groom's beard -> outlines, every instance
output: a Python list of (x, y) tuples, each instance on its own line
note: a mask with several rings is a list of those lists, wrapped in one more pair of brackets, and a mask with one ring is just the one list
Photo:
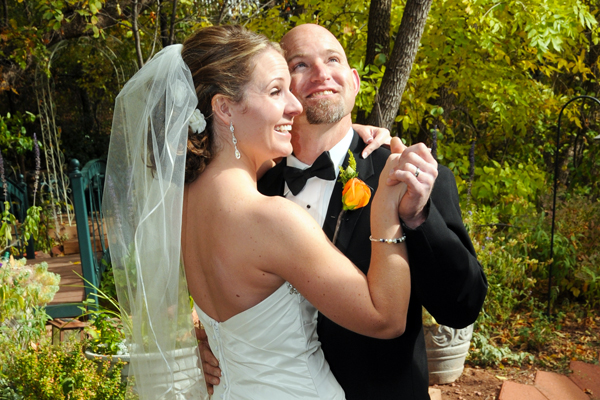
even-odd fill
[(344, 104), (342, 99), (325, 99), (315, 102), (311, 102), (311, 104), (302, 104), (306, 114), (307, 120), (310, 124), (329, 124), (336, 123), (342, 119), (346, 114)]

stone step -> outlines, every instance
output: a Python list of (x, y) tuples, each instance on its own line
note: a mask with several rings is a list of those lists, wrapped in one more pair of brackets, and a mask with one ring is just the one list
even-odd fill
[(536, 387), (515, 382), (511, 381), (505, 381), (502, 386), (498, 399), (499, 400), (517, 400), (521, 399), (526, 400), (548, 400)]
[(504, 382), (499, 395), (498, 400), (600, 400), (600, 366), (577, 361), (573, 361), (570, 366), (573, 372), (569, 377), (556, 373), (541, 371), (537, 371), (534, 385), (526, 385), (511, 381)]
[(549, 400), (590, 400), (590, 397), (570, 379), (563, 375), (556, 373), (541, 371), (537, 371), (534, 386)]
[[(70, 239), (63, 242), (63, 254), (66, 255), (75, 254), (79, 254), (80, 252), (78, 239)], [(91, 241), (96, 244), (92, 250), (93, 251), (98, 252), (102, 251), (102, 247), (101, 243), (100, 238), (96, 237), (94, 242), (94, 240)], [(108, 248), (108, 242), (106, 238), (104, 238), (105, 243), (105, 247)]]
[(429, 387), (428, 391), (429, 391), (430, 400), (442, 400), (442, 395), (441, 390), (442, 389)]
[(573, 372), (569, 377), (582, 391), (590, 396), (592, 400), (600, 400), (600, 365), (589, 364), (581, 361), (571, 361), (570, 368)]

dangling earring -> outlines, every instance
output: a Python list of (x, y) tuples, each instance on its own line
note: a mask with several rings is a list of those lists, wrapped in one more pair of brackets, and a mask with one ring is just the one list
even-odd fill
[(234, 127), (232, 121), (230, 121), (230, 130), (232, 134), (232, 140), (234, 145), (235, 151), (235, 155), (236, 159), (240, 159), (241, 157), (241, 155), (237, 147), (237, 140), (234, 134)]

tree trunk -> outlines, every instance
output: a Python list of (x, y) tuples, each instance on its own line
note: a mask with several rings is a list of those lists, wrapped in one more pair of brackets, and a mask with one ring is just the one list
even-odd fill
[(386, 69), (379, 92), (379, 98), (367, 120), (368, 124), (380, 123), (382, 127), (391, 128), (397, 114), (398, 108), (410, 74), (431, 5), (432, 0), (407, 0), (402, 19), (391, 56)]
[(165, 11), (167, 7), (163, 7), (159, 2), (159, 11), (158, 15), (160, 28), (160, 36), (162, 47), (164, 48), (171, 44), (169, 39), (170, 39), (168, 20), (168, 17)]
[[(373, 64), (375, 58), (378, 53), (382, 53), (389, 57), (389, 37), (392, 0), (371, 0), (369, 11), (368, 30), (367, 47), (366, 52), (365, 65)], [(356, 123), (366, 123), (366, 115), (364, 110), (360, 109), (357, 114)], [(377, 44), (381, 46), (379, 52)]]
[(8, 9), (7, 0), (2, 0), (2, 19), (0, 22), (0, 27), (8, 27)]
[(160, 7), (160, 13), (159, 15), (160, 21), (161, 41), (163, 48), (173, 44), (175, 41), (175, 27), (176, 13), (178, 2), (178, 0), (172, 0), (173, 5), (170, 19), (170, 21), (166, 12), (166, 7)]
[(173, 5), (170, 24), (170, 26), (169, 45), (173, 44), (175, 41), (175, 29), (176, 13), (178, 2), (178, 0), (173, 0)]
[[(365, 65), (373, 64), (376, 55), (382, 53), (389, 57), (389, 39), (392, 0), (372, 0), (369, 11), (368, 30), (366, 56)], [(378, 52), (378, 45), (382, 47)]]

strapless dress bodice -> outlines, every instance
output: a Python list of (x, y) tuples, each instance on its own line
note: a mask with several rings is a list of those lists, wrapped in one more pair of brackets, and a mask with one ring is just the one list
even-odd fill
[(219, 362), (222, 373), (220, 384), (214, 387), (213, 400), (259, 400), (314, 399), (341, 400), (345, 398), (344, 393), (331, 372), (323, 354), (316, 332), (317, 310), (290, 285), (285, 283), (263, 301), (223, 322), (217, 322), (206, 314), (195, 304), (196, 311), (206, 331), (211, 349)]

